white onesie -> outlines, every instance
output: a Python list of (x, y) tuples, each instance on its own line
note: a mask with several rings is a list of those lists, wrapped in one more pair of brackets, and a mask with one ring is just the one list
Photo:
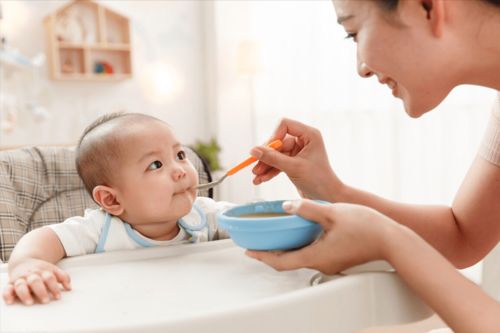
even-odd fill
[(62, 223), (48, 226), (56, 233), (62, 244), (68, 257), (101, 252), (142, 248), (148, 247), (174, 245), (189, 242), (195, 243), (228, 238), (228, 234), (223, 230), (219, 230), (216, 218), (217, 213), (222, 210), (233, 205), (226, 202), (217, 202), (207, 197), (198, 197), (195, 201), (192, 210), (178, 221), (180, 232), (172, 240), (159, 241), (150, 239), (137, 232), (127, 223), (118, 218), (107, 213), (101, 209), (87, 209), (83, 217), (77, 216), (69, 218)]

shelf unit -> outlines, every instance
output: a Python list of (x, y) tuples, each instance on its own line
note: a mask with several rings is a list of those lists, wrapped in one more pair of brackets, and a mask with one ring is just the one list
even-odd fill
[(47, 35), (48, 55), (51, 76), (53, 80), (96, 81), (113, 81), (127, 79), (132, 77), (132, 50), (130, 40), (130, 26), (129, 19), (90, 0), (73, 0), (45, 18), (44, 22)]

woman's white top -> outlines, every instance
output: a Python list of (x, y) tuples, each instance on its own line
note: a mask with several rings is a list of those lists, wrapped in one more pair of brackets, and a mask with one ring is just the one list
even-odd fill
[(161, 241), (150, 239), (137, 232), (133, 227), (116, 216), (112, 216), (101, 209), (86, 209), (84, 216), (77, 216), (69, 218), (62, 223), (48, 226), (55, 232), (62, 244), (68, 257), (101, 252), (132, 249), (159, 246), (166, 246), (189, 242), (195, 243), (228, 238), (228, 234), (223, 230), (219, 230), (216, 216), (218, 212), (233, 205), (226, 202), (217, 202), (207, 197), (198, 197), (195, 201), (192, 210), (178, 221), (180, 231), (173, 239)]
[(500, 166), (500, 91), (499, 93), (484, 137), (480, 151), (480, 156), (496, 165)]

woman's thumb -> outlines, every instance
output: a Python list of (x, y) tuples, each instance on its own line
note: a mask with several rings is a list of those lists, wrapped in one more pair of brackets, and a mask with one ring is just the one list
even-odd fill
[(286, 172), (290, 167), (291, 165), (295, 164), (293, 158), (282, 153), (278, 151), (267, 147), (260, 146), (258, 147), (254, 147), (250, 152), (251, 156), (256, 158), (263, 163), (282, 171)]
[(285, 201), (283, 204), (283, 208), (285, 212), (298, 215), (306, 219), (317, 223), (322, 226), (325, 231), (331, 228), (331, 222), (332, 206), (326, 203), (320, 203), (305, 199), (304, 200), (290, 201)]

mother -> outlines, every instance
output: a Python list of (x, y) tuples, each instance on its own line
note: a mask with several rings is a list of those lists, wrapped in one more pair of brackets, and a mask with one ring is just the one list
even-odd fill
[[(251, 153), (261, 161), (253, 170), (255, 185), (267, 181), (282, 171), (286, 173), (304, 198), (327, 200), (336, 204), (322, 206), (306, 200), (286, 203), (284, 209), (320, 223), (326, 232), (321, 239), (309, 246), (296, 251), (276, 253), (250, 251), (246, 253), (280, 270), (310, 267), (331, 275), (350, 266), (376, 259), (385, 259), (395, 267), (400, 275), (447, 323), (456, 332), (498, 332), (500, 328), (500, 305), (454, 269), (467, 267), (482, 259), (500, 240), (500, 94), (483, 144), (456, 196), (451, 207), (412, 205), (394, 202), (344, 184), (330, 167), (320, 131), (295, 121), (286, 119), (282, 121), (272, 137), (285, 140), (280, 153), (264, 147), (255, 147)], [(454, 87), (463, 84), (473, 84), (500, 90), (500, 0), (334, 0), (338, 21), (357, 45), (359, 75), (363, 77), (377, 76), (380, 83), (388, 85), (394, 96), (403, 100), (406, 112), (412, 117), (417, 118), (436, 107)]]

